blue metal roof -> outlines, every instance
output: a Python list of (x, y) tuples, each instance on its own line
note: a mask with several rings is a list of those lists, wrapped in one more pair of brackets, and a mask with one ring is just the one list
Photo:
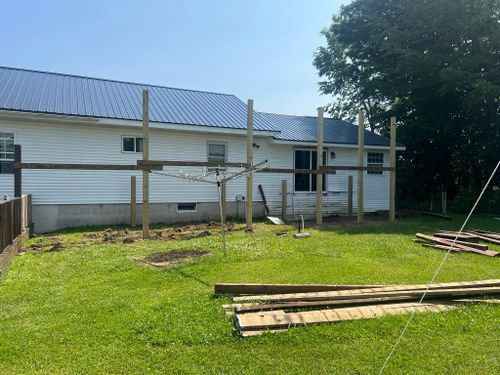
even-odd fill
[[(245, 103), (233, 95), (165, 87), (55, 73), (5, 67), (0, 67), (0, 109), (40, 113), (134, 120), (142, 120), (142, 89), (150, 89), (150, 120), (154, 122), (196, 125), (227, 128), (246, 129), (247, 108)], [(262, 116), (257, 111), (254, 115), (254, 130), (275, 131), (274, 127)]]
[[(317, 142), (317, 117), (266, 113), (260, 112), (266, 119), (281, 131), (273, 137), (276, 139), (287, 141), (312, 142)], [(345, 121), (329, 118), (324, 118), (324, 142), (338, 144), (358, 144), (358, 126)], [(375, 146), (390, 146), (390, 140), (387, 138), (367, 130), (365, 130), (365, 144)]]
[[(6, 110), (75, 116), (132, 120), (142, 120), (142, 89), (148, 89), (150, 93), (150, 120), (154, 122), (205, 126), (225, 128), (246, 129), (247, 105), (234, 95), (166, 87), (56, 73), (6, 67), (0, 67), (0, 110)], [(254, 111), (254, 130), (275, 132), (274, 138), (279, 140), (305, 142), (316, 142), (317, 117), (267, 113)], [(357, 144), (358, 127), (345, 121), (325, 117), (324, 122), (324, 143)], [(389, 146), (389, 139), (365, 130), (365, 144), (377, 146)]]

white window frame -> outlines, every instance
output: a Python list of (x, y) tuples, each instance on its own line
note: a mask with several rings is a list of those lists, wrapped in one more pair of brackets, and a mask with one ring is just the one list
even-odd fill
[[(142, 153), (142, 151), (136, 151), (137, 140), (138, 138), (143, 140), (143, 146), (144, 144), (144, 140), (142, 136), (126, 135), (122, 135), (121, 138), (121, 152), (127, 154), (131, 154)], [(124, 148), (124, 138), (133, 138), (134, 140), (134, 151), (125, 151)]]
[[(16, 133), (14, 131), (6, 130), (0, 130), (0, 133), (5, 133), (12, 134), (13, 136), (13, 143), (15, 146), (16, 142)], [(5, 159), (0, 157), (0, 161), (5, 162), (14, 161), (14, 154), (12, 159)]]
[[(309, 151), (311, 154), (310, 160), (312, 165), (312, 153), (318, 150), (315, 148), (310, 148), (298, 147), (293, 149), (293, 167), (295, 170), (295, 163), (296, 151)], [(293, 173), (293, 190), (294, 194), (316, 194), (316, 191), (312, 190), (304, 191), (295, 191), (295, 181), (296, 173)], [(326, 152), (326, 156), (323, 161), (324, 166), (329, 166), (329, 157), (328, 152), (329, 152), (328, 148), (324, 148), (323, 151), (324, 155)], [(326, 173), (323, 177), (325, 188), (322, 193), (328, 193), (328, 179)], [(316, 174), (309, 174), (311, 175), (310, 179), (315, 178)], [(312, 179), (309, 186), (312, 187)], [(317, 167), (315, 166), (309, 169), (314, 169)]]
[[(224, 146), (225, 153), (224, 158), (224, 163), (228, 162), (228, 142), (216, 141), (207, 141), (207, 162), (210, 162), (210, 156), (209, 152), (210, 148), (210, 145), (220, 145)], [(216, 163), (218, 162), (213, 162)]]
[[(178, 202), (177, 205), (177, 209), (176, 207), (177, 213), (190, 213), (197, 212), (197, 210), (198, 206), (196, 202)], [(194, 210), (179, 210), (179, 205), (183, 205), (181, 204), (193, 204), (194, 206)]]
[[(384, 152), (372, 151), (368, 152), (367, 150), (366, 157), (366, 164), (367, 168), (372, 167), (384, 167), (385, 159)], [(370, 163), (368, 162), (369, 158), (369, 154), (378, 154), (382, 155), (382, 162), (380, 163)], [(381, 171), (371, 171), (367, 170), (365, 174), (372, 176), (383, 176), (384, 172), (383, 170)]]

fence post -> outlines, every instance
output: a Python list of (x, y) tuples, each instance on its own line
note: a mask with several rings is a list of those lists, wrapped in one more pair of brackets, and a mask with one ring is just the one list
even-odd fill
[(281, 213), (282, 219), (285, 223), (286, 222), (287, 216), (287, 180), (282, 180), (282, 203), (281, 201), (282, 209), (282, 215)]
[(131, 215), (130, 219), (131, 227), (136, 227), (137, 204), (136, 197), (136, 176), (131, 176), (131, 198), (130, 215)]
[(347, 206), (348, 211), (348, 213), (347, 211), (348, 217), (352, 217), (353, 213), (353, 176), (351, 175), (349, 176), (348, 177), (348, 193), (347, 202), (348, 208)]
[(363, 169), (364, 165), (364, 132), (365, 128), (364, 121), (364, 112), (361, 110), (359, 110), (358, 119), (358, 165), (360, 168), (358, 171), (358, 179), (357, 183), (358, 185), (357, 190), (357, 222), (360, 224), (364, 222), (364, 209), (363, 205), (364, 191), (364, 186), (363, 182), (364, 177), (364, 173)]
[(20, 168), (16, 168), (15, 165), (19, 163), (21, 163), (22, 158), (21, 155), (21, 146), (19, 145), (15, 145), (14, 148), (14, 196), (17, 197), (21, 197), (22, 193), (22, 169)]

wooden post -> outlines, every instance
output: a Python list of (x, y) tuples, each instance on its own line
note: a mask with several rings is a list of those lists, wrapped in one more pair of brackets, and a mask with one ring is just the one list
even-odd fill
[[(149, 171), (145, 169), (143, 171), (143, 193), (142, 214), (142, 218), (143, 238), (145, 239), (149, 238)], [(143, 154), (143, 160), (147, 161), (149, 158), (149, 91), (145, 89), (143, 91)]]
[[(358, 169), (357, 194), (357, 221), (359, 224), (363, 223), (364, 219), (363, 194), (364, 196), (364, 185), (363, 180), (364, 176), (364, 172), (361, 168), (359, 171)], [(361, 110), (359, 110), (358, 117), (358, 167), (364, 167), (364, 132), (365, 128), (364, 121), (364, 112)]]
[(350, 175), (348, 177), (348, 188), (347, 207), (347, 214), (349, 218), (352, 217), (353, 213), (353, 177), (354, 176)]
[[(14, 168), (14, 196), (17, 197), (21, 197), (22, 193), (22, 169), (20, 168)], [(21, 154), (21, 146), (19, 145), (15, 145), (14, 148), (14, 164), (19, 163), (21, 163), (22, 159)]]
[(221, 181), (221, 198), (222, 212), (223, 216), (226, 216), (227, 204), (227, 182), (225, 181)]
[(281, 200), (282, 210), (282, 214), (281, 216), (283, 221), (286, 222), (287, 216), (287, 180), (282, 180), (282, 195)]
[[(316, 168), (318, 171), (323, 164), (323, 107), (318, 108), (317, 129), (317, 163)], [(322, 187), (323, 183), (323, 176), (321, 173), (317, 173), (316, 176), (316, 224), (321, 225), (323, 222), (323, 212), (322, 214), (323, 202), (322, 200), (323, 196), (323, 191)]]
[(136, 196), (136, 176), (131, 176), (131, 197), (130, 216), (131, 214), (130, 221), (131, 227), (136, 227), (136, 217), (137, 213)]
[[(252, 168), (253, 164), (253, 100), (249, 98), (247, 105), (247, 160), (248, 168)], [(253, 215), (253, 173), (248, 173), (246, 177), (247, 182), (246, 203), (246, 225), (247, 229), (252, 229)]]
[(395, 221), (395, 206), (396, 184), (396, 117), (392, 116), (390, 120), (390, 162), (391, 168), (393, 168), (390, 172), (390, 191), (389, 214), (389, 221)]

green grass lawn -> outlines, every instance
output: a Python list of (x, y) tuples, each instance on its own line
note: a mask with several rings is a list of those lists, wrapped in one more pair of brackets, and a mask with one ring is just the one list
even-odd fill
[[(66, 373), (297, 374), (376, 374), (409, 315), (393, 316), (319, 326), (297, 327), (286, 332), (242, 339), (233, 330), (233, 325), (220, 306), (230, 301), (229, 297), (213, 297), (213, 283), (218, 282), (334, 283), (424, 283), (429, 280), (443, 256), (444, 251), (425, 248), (411, 241), (416, 231), (431, 233), (437, 229), (458, 229), (464, 218), (456, 217), (450, 222), (432, 218), (401, 219), (394, 224), (379, 221), (364, 226), (350, 225), (320, 230), (309, 229), (312, 238), (299, 240), (275, 235), (276, 226), (258, 224), (256, 233), (235, 232), (228, 235), (228, 256), (224, 259), (218, 235), (185, 241), (143, 241), (130, 244), (112, 243), (70, 247), (58, 252), (26, 253), (15, 258), (8, 271), (0, 280), (0, 374), (37, 373), (55, 374)], [(388, 374), (500, 374), (500, 306), (468, 305), (449, 312), (418, 314), (386, 370)], [(471, 254), (451, 254), (438, 278), (437, 282), (500, 278), (500, 259)], [(130, 258), (173, 249), (208, 249), (215, 255), (157, 270), (134, 262)], [(483, 215), (472, 220), (470, 226), (500, 231), (500, 222)], [(65, 241), (79, 240), (87, 229), (66, 231), (59, 234)]]

